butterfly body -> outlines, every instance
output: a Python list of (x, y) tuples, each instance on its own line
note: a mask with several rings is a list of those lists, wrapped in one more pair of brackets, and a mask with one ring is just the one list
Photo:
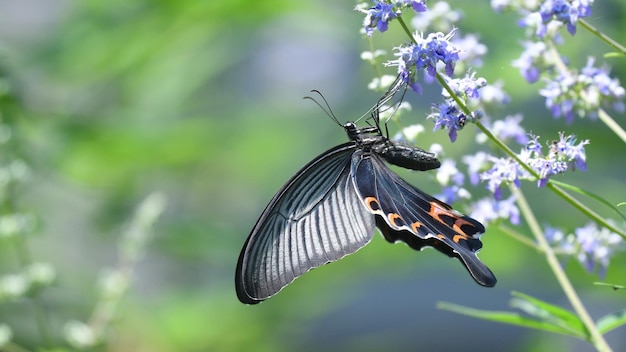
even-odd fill
[(386, 162), (408, 169), (424, 171), (437, 168), (441, 165), (434, 155), (414, 146), (390, 140), (381, 132), (376, 115), (376, 125), (359, 128), (351, 121), (343, 126), (350, 140), (323, 153), (305, 166), (283, 186), (266, 207), (244, 245), (237, 264), (235, 283), (237, 295), (241, 302), (249, 304), (258, 303), (272, 296), (305, 272), (353, 253), (371, 241), (376, 226), (389, 242), (401, 241), (418, 250), (427, 247), (433, 247), (446, 255), (460, 259), (477, 283), (492, 287), (496, 282), (494, 275), (477, 257), (476, 252), (483, 246), (478, 237), (485, 231), (481, 223), (454, 210), (448, 205), (412, 186), (389, 169)]

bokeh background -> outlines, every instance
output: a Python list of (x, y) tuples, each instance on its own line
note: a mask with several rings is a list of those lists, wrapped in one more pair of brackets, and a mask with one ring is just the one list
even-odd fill
[[(13, 197), (20, 209), (36, 215), (38, 225), (27, 241), (34, 260), (51, 263), (57, 271), (56, 284), (42, 292), (55, 346), (64, 346), (63, 327), (67, 321), (88, 319), (98, 295), (96, 281), (102, 270), (116, 263), (119, 237), (139, 201), (157, 190), (167, 197), (167, 208), (153, 228), (153, 236), (135, 270), (130, 290), (121, 302), (103, 350), (116, 351), (453, 351), (519, 351), (590, 350), (590, 346), (572, 339), (468, 318), (434, 308), (437, 302), (447, 301), (483, 309), (508, 310), (511, 291), (519, 291), (569, 307), (541, 255), (493, 228), (483, 237), (484, 247), (479, 257), (497, 274), (500, 283), (492, 290), (477, 286), (459, 263), (430, 250), (417, 253), (402, 245), (390, 245), (379, 236), (358, 253), (307, 274), (273, 298), (257, 306), (244, 306), (236, 300), (233, 282), (235, 264), (243, 242), (270, 197), (294, 173), (317, 154), (346, 140), (344, 133), (317, 106), (302, 98), (313, 88), (322, 91), (340, 120), (351, 120), (363, 115), (379, 96), (365, 88), (375, 71), (358, 57), (370, 44), (358, 33), (363, 16), (353, 10), (353, 1), (190, 1), (0, 0), (0, 68), (2, 75), (1, 121), (12, 128), (12, 148), (0, 151), (21, 157), (30, 167), (30, 177)], [(570, 126), (552, 118), (537, 93), (539, 85), (528, 85), (509, 63), (520, 55), (523, 31), (515, 25), (515, 14), (495, 14), (487, 2), (451, 1), (465, 16), (459, 27), (465, 33), (477, 33), (490, 50), (478, 74), (492, 81), (501, 79), (513, 100), (501, 114), (524, 113), (526, 129), (551, 140), (561, 130), (592, 140), (587, 149), (590, 169), (560, 178), (606, 197), (613, 204), (624, 200), (624, 146), (599, 121), (578, 120)], [(575, 261), (568, 261), (567, 268), (594, 318), (624, 307), (625, 293), (591, 285), (599, 278), (584, 271)], [(13, 328), (15, 342), (34, 350), (42, 346), (29, 299), (0, 304), (0, 320)], [(524, 189), (541, 221), (571, 229), (587, 222), (581, 215), (552, 195), (529, 184)], [(590, 22), (622, 43), (626, 42), (626, 4), (616, 0), (596, 2)], [(589, 55), (600, 56), (610, 49), (581, 29), (574, 38), (567, 36), (563, 51), (574, 65), (583, 66)], [(476, 131), (468, 127), (452, 145), (443, 131), (421, 135), (420, 144), (442, 143), (449, 156), (459, 158), (472, 143)], [(441, 88), (427, 85), (423, 96), (407, 97), (414, 105), (413, 115), (402, 117), (405, 124), (423, 121)], [(10, 245), (0, 241), (0, 272), (16, 271), (16, 257)], [(624, 284), (626, 258), (614, 258), (605, 281)], [(387, 50), (403, 41), (401, 33), (392, 31), (384, 36), (375, 33), (374, 43)], [(422, 174), (402, 173), (409, 181), (434, 194), (440, 188)], [(623, 327), (607, 335), (615, 350), (626, 349)], [(615, 77), (626, 77), (624, 59), (608, 59)], [(623, 115), (612, 115), (623, 125)]]

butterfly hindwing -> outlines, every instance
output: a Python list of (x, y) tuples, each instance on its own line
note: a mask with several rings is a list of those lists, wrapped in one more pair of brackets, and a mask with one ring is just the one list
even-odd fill
[(373, 235), (375, 224), (375, 216), (365, 210), (350, 178), (351, 155), (355, 150), (354, 143), (346, 143), (323, 153), (300, 170), (271, 200), (254, 227), (240, 254), (235, 278), (237, 295), (243, 303), (255, 304), (275, 294), (292, 281), (306, 272), (327, 263), (335, 261), (358, 250), (369, 242)]
[(456, 211), (446, 204), (425, 193), (409, 184), (388, 168), (381, 156), (375, 153), (359, 150), (353, 154), (351, 167), (352, 179), (363, 203), (370, 212), (377, 215), (377, 225), (387, 240), (394, 242), (399, 240), (405, 242), (415, 249), (431, 246), (450, 256), (459, 258), (476, 281), (483, 286), (494, 286), (496, 282), (495, 276), (475, 255), (483, 245), (478, 237), (484, 232), (484, 227), (479, 222)]

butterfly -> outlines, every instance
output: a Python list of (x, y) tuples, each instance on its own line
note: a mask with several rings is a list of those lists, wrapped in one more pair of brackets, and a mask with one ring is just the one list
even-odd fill
[(377, 227), (387, 241), (394, 243), (400, 241), (417, 250), (431, 246), (448, 256), (458, 258), (478, 284), (488, 287), (496, 285), (496, 278), (489, 268), (475, 254), (483, 247), (479, 237), (485, 230), (481, 223), (455, 210), (450, 206), (409, 184), (388, 168), (387, 163), (413, 170), (424, 171), (438, 168), (441, 164), (434, 154), (405, 143), (388, 139), (388, 132), (384, 134), (380, 126), (379, 110), (405, 84), (399, 76), (386, 93), (372, 109), (371, 119), (374, 123), (360, 128), (352, 121), (343, 125), (350, 141), (332, 148), (315, 158), (295, 174), (272, 198), (253, 228), (243, 247), (236, 266), (235, 283), (237, 296), (243, 304), (256, 304), (274, 295), (294, 280), (310, 270), (352, 254), (370, 242)]

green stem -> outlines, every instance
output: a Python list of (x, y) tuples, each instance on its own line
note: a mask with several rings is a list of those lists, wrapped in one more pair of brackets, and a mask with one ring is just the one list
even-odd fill
[(599, 352), (608, 352), (612, 351), (603, 336), (599, 331), (576, 292), (560, 264), (556, 255), (544, 236), (541, 228), (522, 192), (511, 185), (511, 191), (517, 198), (517, 202), (521, 212), (525, 218), (539, 246), (545, 254), (548, 263), (556, 278), (573, 308), (586, 328), (590, 336), (591, 342)]
[[(500, 224), (498, 224), (497, 227), (506, 234), (521, 243), (539, 252), (543, 252), (543, 248), (542, 248), (535, 242), (533, 240), (508, 226)], [(555, 249), (553, 248), (553, 252), (557, 255), (571, 255), (571, 253), (564, 250)]]
[(614, 133), (625, 143), (626, 143), (626, 131), (616, 122), (611, 117), (611, 116), (602, 109), (598, 109), (598, 116), (601, 121)]
[(578, 23), (583, 27), (603, 41), (614, 49), (618, 51), (623, 55), (626, 55), (626, 48), (617, 42), (594, 27), (583, 19), (579, 19)]
[(514, 239), (525, 245), (534, 249), (541, 252), (543, 250), (539, 246), (528, 237), (518, 232), (507, 226), (500, 224), (497, 226), (505, 233)]
[(612, 224), (588, 207), (582, 203), (565, 191), (560, 187), (549, 181), (546, 187), (561, 197), (570, 204), (595, 222), (599, 225), (608, 229), (626, 239), (626, 232)]

